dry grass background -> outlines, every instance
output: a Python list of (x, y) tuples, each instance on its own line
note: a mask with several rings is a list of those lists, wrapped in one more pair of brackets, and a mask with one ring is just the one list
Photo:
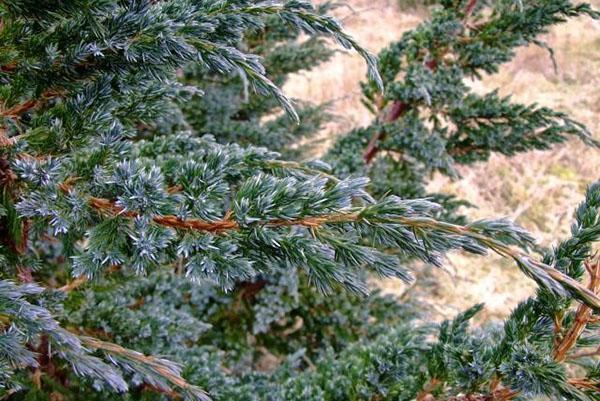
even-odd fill
[[(434, 176), (430, 185), (431, 190), (452, 193), (478, 206), (466, 212), (472, 218), (508, 216), (536, 235), (542, 245), (550, 245), (567, 235), (574, 207), (582, 198), (586, 185), (599, 178), (600, 152), (573, 141), (565, 146), (558, 146), (547, 152), (531, 152), (511, 158), (493, 156), (489, 162), (461, 169), (462, 178), (456, 181)], [(502, 67), (499, 73), (472, 84), (476, 91), (487, 91), (498, 88), (502, 94), (511, 94), (516, 101), (541, 104), (566, 112), (586, 125), (600, 139), (600, 22), (580, 17), (555, 28), (543, 38), (554, 49), (558, 67), (556, 72), (546, 50), (533, 46), (519, 50), (515, 59)], [(500, 318), (533, 291), (534, 285), (510, 262), (496, 258), (470, 257), (456, 254), (450, 256), (445, 271), (418, 266), (417, 284), (406, 293), (406, 287), (394, 280), (376, 283), (386, 292), (412, 297), (432, 303), (438, 317), (448, 317), (477, 302), (486, 302), (486, 312), (481, 318)], [(340, 118), (327, 126), (320, 135), (325, 144), (324, 151), (333, 138), (356, 126), (368, 124), (372, 117), (360, 102), (359, 82), (365, 77), (365, 65), (357, 55), (340, 52), (330, 61), (311, 71), (294, 76), (284, 89), (288, 95), (317, 102), (333, 102), (332, 109)], [(428, 10), (401, 8), (398, 0), (348, 0), (348, 6), (337, 9), (337, 15), (360, 43), (375, 52), (426, 18)], [(593, 5), (600, 8), (600, 0), (592, 0)]]

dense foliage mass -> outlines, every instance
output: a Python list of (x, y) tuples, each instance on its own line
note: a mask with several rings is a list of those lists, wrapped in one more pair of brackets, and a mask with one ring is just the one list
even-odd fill
[[(592, 244), (600, 234), (600, 185), (593, 183), (577, 213), (571, 237), (541, 258), (528, 253), (535, 239), (507, 220), (468, 221), (455, 213), (459, 202), (439, 194), (424, 199), (426, 178), (433, 170), (455, 176), (454, 165), (485, 161), (493, 151), (509, 155), (533, 149), (546, 149), (575, 135), (591, 146), (598, 146), (585, 127), (561, 113), (533, 105), (518, 105), (495, 94), (475, 95), (463, 79), (492, 72), (513, 56), (515, 47), (539, 42), (538, 35), (570, 16), (599, 16), (589, 7), (564, 0), (508, 1), (443, 0), (430, 19), (382, 52), (379, 63), (328, 15), (333, 5), (315, 6), (296, 0), (278, 2), (181, 0), (0, 0), (0, 397), (21, 400), (161, 400), (167, 398), (193, 400), (507, 400), (544, 395), (557, 399), (598, 400), (600, 376), (596, 350), (600, 283), (600, 264), (593, 258)], [(478, 305), (438, 327), (422, 323), (428, 308), (367, 291), (370, 276), (412, 279), (407, 264), (414, 258), (441, 267), (446, 253), (455, 249), (482, 255), (491, 250), (510, 259), (540, 286), (537, 295), (519, 306), (502, 326), (469, 330), (469, 321), (483, 306)], [(330, 116), (324, 105), (291, 102), (278, 88), (289, 75), (332, 57), (328, 39), (361, 54), (369, 68), (369, 81), (364, 83), (365, 101), (378, 116), (373, 124), (343, 136), (324, 161), (299, 162), (305, 149), (297, 142), (313, 135)]]

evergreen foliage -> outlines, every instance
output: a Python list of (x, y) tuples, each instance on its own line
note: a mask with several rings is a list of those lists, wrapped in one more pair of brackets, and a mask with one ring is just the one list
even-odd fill
[[(301, 399), (297, 394), (313, 394), (309, 399), (336, 400), (356, 399), (361, 400), (505, 400), (520, 399), (527, 400), (544, 395), (557, 400), (597, 400), (600, 395), (598, 384), (598, 360), (593, 351), (598, 347), (598, 321), (593, 319), (589, 308), (583, 306), (572, 311), (569, 300), (556, 298), (541, 288), (537, 294), (519, 305), (502, 326), (469, 331), (469, 322), (484, 306), (477, 305), (438, 327), (415, 328), (405, 323), (373, 340), (361, 342), (351, 346), (335, 358), (323, 360), (315, 369), (289, 381), (281, 399)], [(587, 268), (589, 272), (589, 288), (597, 292), (600, 288), (600, 262), (593, 258), (591, 244), (600, 237), (600, 183), (595, 183), (588, 190), (586, 199), (577, 210), (570, 238), (562, 242), (545, 256), (546, 261), (555, 260), (560, 268), (574, 278), (581, 278)], [(572, 378), (573, 366), (577, 366), (582, 377)]]
[[(277, 2), (180, 0), (0, 0), (0, 397), (27, 400), (184, 399), (188, 400), (399, 399), (511, 399), (539, 394), (597, 400), (598, 366), (585, 366), (585, 376), (568, 377), (565, 366), (574, 355), (594, 345), (594, 320), (600, 308), (598, 266), (592, 262), (590, 244), (598, 238), (600, 186), (591, 185), (586, 202), (579, 207), (572, 237), (540, 261), (527, 253), (535, 240), (508, 220), (448, 223), (439, 217), (453, 209), (420, 197), (426, 173), (437, 170), (453, 175), (453, 163), (483, 161), (492, 151), (511, 154), (564, 141), (571, 133), (596, 146), (584, 126), (553, 110), (513, 104), (492, 94), (477, 98), (461, 83), (464, 76), (489, 72), (512, 56), (513, 47), (531, 42), (548, 27), (574, 15), (599, 16), (587, 6), (560, 0), (538, 0), (535, 7), (507, 2), (443, 2), (443, 10), (381, 55), (381, 78), (374, 57), (343, 31), (325, 5), (318, 8), (298, 0)], [(434, 328), (417, 323), (423, 311), (367, 290), (369, 276), (412, 279), (404, 261), (415, 258), (440, 267), (445, 254), (456, 249), (480, 255), (492, 251), (509, 258), (541, 287), (537, 296), (519, 307), (501, 330), (468, 331), (468, 322), (481, 307), (476, 307), (440, 327), (434, 340)], [(267, 145), (291, 158), (302, 153), (287, 151), (299, 138), (313, 134), (329, 115), (315, 104), (296, 108), (279, 89), (286, 76), (332, 56), (325, 37), (359, 53), (369, 66), (370, 81), (364, 85), (366, 97), (382, 110), (402, 106), (397, 118), (354, 132), (340, 142), (327, 163), (292, 161), (260, 145)], [(396, 146), (411, 156), (408, 164), (393, 158), (373, 169), (348, 157), (371, 133), (378, 143)], [(361, 177), (378, 169), (398, 178), (394, 185)], [(380, 197), (384, 184), (396, 193)], [(430, 109), (429, 125), (418, 110)], [(593, 281), (583, 285), (586, 267)], [(397, 185), (413, 186), (413, 191), (397, 190)]]
[[(333, 116), (321, 105), (316, 105), (294, 99), (294, 107), (300, 118), (301, 125), (290, 119), (284, 114), (279, 112), (277, 99), (270, 97), (265, 97), (248, 90), (248, 83), (241, 77), (211, 73), (201, 64), (189, 64), (183, 71), (182, 82), (201, 88), (202, 93), (180, 103), (184, 114), (184, 120), (193, 129), (200, 132), (210, 132), (220, 144), (233, 142), (243, 145), (265, 146), (271, 150), (281, 153), (287, 158), (299, 158), (317, 143), (314, 136), (326, 121)], [(260, 56), (270, 79), (280, 88), (286, 81), (289, 74), (300, 73), (311, 68), (321, 62), (329, 60), (335, 50), (328, 46), (324, 37), (315, 33), (304, 40), (300, 40), (301, 30), (296, 30), (276, 15), (264, 20), (264, 26), (246, 33), (243, 47), (247, 51)], [(318, 7), (319, 14), (327, 12), (334, 6), (328, 2)], [(300, 145), (300, 140), (312, 138)]]
[[(165, 307), (165, 298), (185, 307), (178, 310), (171, 324), (186, 324), (188, 313), (219, 324), (217, 333), (228, 333), (228, 339), (215, 338), (209, 329), (201, 342), (229, 350), (228, 354), (219, 354), (210, 348), (178, 349), (177, 357), (189, 368), (188, 374), (194, 382), (203, 383), (216, 400), (349, 400), (527, 400), (544, 395), (557, 400), (598, 400), (598, 393), (598, 322), (590, 308), (581, 305), (574, 310), (570, 299), (557, 297), (541, 288), (536, 295), (520, 304), (503, 324), (476, 329), (469, 328), (470, 321), (484, 306), (480, 304), (439, 325), (425, 324), (408, 309), (375, 294), (362, 303), (364, 313), (355, 321), (356, 306), (347, 311), (343, 303), (352, 300), (343, 292), (329, 298), (325, 304), (347, 319), (340, 322), (321, 321), (315, 326), (308, 322), (334, 315), (318, 307), (324, 301), (304, 286), (307, 296), (302, 295), (301, 307), (288, 315), (289, 319), (305, 318), (303, 327), (291, 322), (280, 322), (286, 330), (273, 330), (265, 336), (257, 336), (254, 344), (245, 343), (243, 337), (249, 328), (234, 319), (223, 326), (222, 313), (231, 313), (238, 301), (206, 294), (202, 288), (182, 282), (184, 287), (169, 285), (167, 280), (150, 284), (160, 286), (149, 291), (146, 284), (137, 282), (132, 292), (119, 287), (109, 294), (87, 291), (85, 306), (75, 308), (96, 321), (86, 323), (93, 327), (115, 328), (140, 346), (151, 343), (150, 350), (163, 351), (166, 343), (160, 329), (143, 329), (157, 316), (172, 316), (164, 312), (148, 313)], [(545, 261), (556, 261), (559, 268), (574, 278), (582, 278), (587, 267), (589, 282), (588, 287), (596, 293), (600, 291), (600, 262), (593, 258), (592, 245), (600, 236), (600, 182), (588, 188), (586, 199), (576, 211), (571, 237), (561, 243), (544, 257)], [(264, 347), (284, 359), (275, 370), (264, 372), (260, 366), (248, 371), (245, 360)], [(128, 313), (133, 317), (122, 320), (112, 312), (117, 305), (141, 305)], [(311, 344), (312, 350), (302, 348), (318, 333), (314, 327), (319, 327), (322, 335), (332, 334), (330, 339)], [(339, 348), (332, 341), (351, 332), (361, 336)], [(131, 299), (122, 302), (122, 293), (131, 295)], [(299, 334), (305, 343), (294, 343)], [(283, 337), (287, 341), (278, 343), (277, 337)], [(371, 322), (363, 314), (368, 310)], [(190, 326), (204, 328), (196, 322)], [(320, 349), (327, 352), (312, 353)]]
[[(372, 179), (370, 189), (373, 194), (395, 193), (404, 197), (419, 197), (427, 195), (425, 187), (428, 177), (435, 172), (458, 178), (457, 165), (466, 165), (487, 160), (493, 152), (510, 156), (534, 149), (547, 149), (572, 137), (577, 137), (590, 146), (599, 146), (586, 127), (561, 112), (534, 104), (521, 104), (499, 95), (497, 90), (480, 95), (469, 88), (468, 81), (485, 79), (485, 75), (497, 72), (502, 64), (512, 59), (517, 48), (533, 44), (549, 49), (539, 38), (551, 26), (564, 22), (569, 18), (582, 15), (599, 18), (599, 14), (588, 5), (556, 0), (512, 1), (442, 0), (433, 10), (430, 19), (392, 43), (379, 54), (380, 68), (385, 88), (383, 95), (373, 83), (363, 83), (363, 104), (377, 116), (370, 126), (354, 130), (342, 137), (330, 152), (327, 159), (339, 175), (369, 175)], [(461, 202), (440, 194), (434, 194), (451, 213)]]

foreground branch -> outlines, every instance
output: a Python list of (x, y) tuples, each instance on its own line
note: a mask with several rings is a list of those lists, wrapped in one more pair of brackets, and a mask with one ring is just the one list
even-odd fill
[[(528, 275), (533, 278), (549, 279), (560, 284), (562, 288), (571, 292), (581, 301), (594, 310), (600, 310), (600, 299), (594, 292), (575, 280), (556, 269), (541, 262), (535, 260), (525, 253), (481, 233), (469, 226), (462, 226), (436, 220), (431, 218), (405, 217), (401, 216), (389, 217), (377, 217), (365, 218), (362, 214), (367, 207), (358, 207), (341, 213), (288, 220), (277, 219), (258, 221), (253, 224), (268, 227), (285, 227), (298, 226), (316, 228), (329, 224), (363, 223), (370, 224), (402, 224), (415, 230), (420, 229), (426, 229), (470, 238), (492, 250), (502, 256), (514, 260), (521, 269)], [(216, 233), (223, 233), (229, 231), (239, 231), (243, 227), (235, 220), (232, 212), (228, 212), (222, 220), (208, 221), (200, 219), (181, 219), (173, 215), (155, 216), (151, 219), (157, 224), (177, 229), (183, 229)], [(92, 207), (100, 212), (133, 218), (139, 216), (137, 212), (125, 210), (113, 201), (107, 199), (91, 197), (89, 203)]]

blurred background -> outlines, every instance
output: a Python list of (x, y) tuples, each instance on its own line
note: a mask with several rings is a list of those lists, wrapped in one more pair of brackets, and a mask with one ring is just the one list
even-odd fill
[[(550, 246), (567, 235), (574, 207), (583, 197), (586, 186), (599, 178), (600, 152), (574, 140), (566, 146), (559, 146), (548, 152), (531, 152), (510, 158), (493, 155), (489, 162), (461, 169), (461, 179), (453, 181), (443, 176), (431, 177), (430, 190), (453, 194), (479, 206), (465, 210), (471, 219), (490, 217), (507, 217), (516, 221), (535, 235), (542, 246)], [(547, 50), (536, 46), (520, 49), (512, 62), (503, 65), (499, 73), (471, 83), (474, 89), (486, 92), (497, 88), (502, 95), (512, 94), (515, 100), (527, 103), (536, 103), (568, 113), (571, 117), (587, 125), (596, 138), (600, 138), (600, 21), (580, 18), (558, 26), (542, 38), (554, 51), (556, 69)], [(373, 283), (388, 293), (417, 300), (426, 298), (438, 319), (450, 317), (476, 303), (485, 301), (486, 309), (479, 319), (492, 321), (506, 316), (513, 307), (532, 293), (535, 287), (511, 262), (497, 258), (480, 258), (454, 254), (449, 259), (444, 270), (417, 265), (417, 281), (409, 289), (399, 281), (391, 280)], [(284, 92), (289, 96), (317, 103), (330, 102), (338, 118), (327, 125), (318, 138), (320, 145), (317, 152), (324, 152), (336, 136), (356, 126), (366, 125), (374, 117), (361, 105), (359, 82), (365, 78), (365, 62), (356, 54), (340, 52), (330, 61), (309, 72), (298, 73), (285, 85)], [(427, 18), (429, 11), (424, 1), (412, 0), (349, 0), (334, 12), (346, 29), (363, 45), (375, 53)], [(600, 0), (590, 0), (596, 8), (600, 8)]]

